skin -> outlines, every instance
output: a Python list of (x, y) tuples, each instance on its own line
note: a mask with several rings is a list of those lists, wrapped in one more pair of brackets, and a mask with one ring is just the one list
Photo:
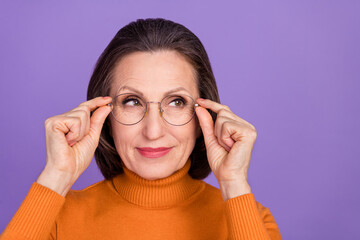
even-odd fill
[[(219, 183), (219, 185), (224, 201), (244, 194), (251, 193), (251, 189), (247, 181), (249, 165), (254, 144), (256, 140), (257, 134), (255, 127), (232, 112), (228, 106), (217, 103), (207, 99), (197, 99), (197, 102), (202, 106), (195, 109), (203, 132), (209, 164), (213, 172)], [(214, 124), (211, 116), (205, 108), (210, 109), (218, 114)]]
[[(184, 166), (194, 146), (196, 138), (203, 132), (209, 164), (219, 184), (223, 199), (226, 200), (252, 192), (247, 180), (247, 174), (252, 151), (257, 135), (255, 127), (232, 112), (228, 106), (217, 103), (207, 99), (200, 99), (194, 78), (192, 66), (179, 54), (173, 51), (160, 51), (152, 53), (133, 53), (125, 57), (116, 67), (115, 76), (110, 95), (115, 96), (120, 88), (126, 85), (135, 88), (144, 94), (147, 101), (161, 101), (165, 92), (180, 86), (186, 89), (185, 93), (193, 97), (200, 106), (196, 108), (196, 116), (187, 124), (183, 126), (171, 126), (160, 117), (157, 104), (152, 104), (146, 117), (136, 125), (126, 126), (111, 119), (111, 132), (118, 152), (126, 167), (146, 179), (152, 180), (167, 177)], [(82, 103), (77, 107), (65, 113), (47, 119), (45, 123), (47, 156), (46, 165), (37, 182), (65, 196), (75, 182), (90, 163), (96, 149), (103, 124), (111, 109), (107, 104), (113, 101), (111, 97), (98, 97)], [(157, 159), (149, 159), (142, 156), (137, 152), (136, 147), (173, 147), (167, 155)], [(215, 123), (206, 109), (210, 109), (218, 114)], [(90, 111), (94, 113), (90, 119)]]
[[(119, 123), (111, 116), (111, 130), (116, 148), (125, 166), (132, 171), (143, 178), (150, 180), (161, 179), (169, 176), (184, 166), (188, 159), (194, 147), (197, 138), (199, 134), (199, 125), (195, 116), (189, 123), (181, 126), (173, 126), (164, 121), (159, 112), (158, 104), (149, 104), (150, 108), (146, 116), (137, 124), (128, 126)], [(154, 101), (159, 102), (166, 96), (165, 92), (180, 87), (186, 89), (175, 92), (190, 95), (193, 99), (197, 99), (199, 95), (192, 67), (181, 55), (174, 51), (158, 51), (153, 53), (147, 52), (136, 52), (128, 55), (119, 62), (115, 68), (110, 96), (114, 97), (118, 94), (127, 92), (136, 93), (128, 89), (120, 91), (118, 90), (125, 86), (133, 88), (142, 93), (147, 101)], [(164, 156), (157, 158), (147, 158), (141, 155), (136, 148), (139, 147), (170, 147), (173, 149)]]

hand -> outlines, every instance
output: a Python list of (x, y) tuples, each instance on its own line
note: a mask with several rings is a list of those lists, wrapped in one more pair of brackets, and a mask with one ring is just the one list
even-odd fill
[[(112, 101), (111, 97), (108, 98), (98, 97), (82, 103), (77, 107), (63, 114), (48, 118), (45, 122), (46, 142), (46, 165), (44, 170), (37, 180), (37, 182), (54, 190), (64, 196), (78, 178), (89, 165), (92, 159), (98, 144), (102, 127), (106, 118), (111, 111), (111, 107), (106, 105)], [(90, 111), (94, 111), (92, 115), (90, 119)]]
[[(229, 107), (207, 99), (197, 99), (197, 102), (200, 106), (195, 109), (203, 133), (206, 147), (209, 164), (213, 172), (219, 183), (224, 199), (226, 199), (251, 192), (250, 187), (247, 181), (247, 175), (253, 147), (256, 140), (257, 134), (255, 127), (232, 112)], [(218, 114), (215, 123), (215, 125), (210, 114), (206, 109), (207, 108)]]

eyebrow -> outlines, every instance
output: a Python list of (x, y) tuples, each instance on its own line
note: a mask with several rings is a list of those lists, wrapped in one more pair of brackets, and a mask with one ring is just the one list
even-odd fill
[[(118, 94), (122, 91), (128, 89), (126, 90), (130, 90), (133, 91), (137, 93), (143, 97), (144, 97), (143, 93), (136, 89), (129, 86), (124, 86), (122, 87), (118, 90), (116, 94)], [(172, 93), (181, 91), (185, 91), (189, 93), (190, 95), (190, 92), (186, 89), (183, 87), (179, 87), (175, 88), (166, 92), (165, 92), (163, 96), (166, 96)]]

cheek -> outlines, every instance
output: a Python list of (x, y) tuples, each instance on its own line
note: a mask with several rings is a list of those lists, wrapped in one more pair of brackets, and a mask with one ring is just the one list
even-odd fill
[(125, 126), (124, 127), (120, 126), (120, 127), (114, 129), (113, 132), (113, 137), (116, 150), (123, 162), (127, 162), (133, 157), (134, 151), (134, 143), (137, 141), (136, 136), (138, 136), (138, 133), (133, 133), (132, 129)]
[(134, 139), (138, 134), (139, 133), (135, 132), (136, 128), (132, 127), (123, 126), (123, 125), (114, 123), (116, 124), (112, 126), (112, 134), (115, 146), (117, 151), (121, 157), (122, 157), (129, 147), (133, 143)]
[(138, 133), (133, 131), (133, 129), (131, 128), (126, 128), (126, 126), (123, 127), (121, 126), (113, 129), (113, 134), (114, 142), (120, 144), (120, 143), (123, 145), (128, 145), (134, 138)]
[(187, 125), (186, 125), (177, 132), (177, 135), (180, 136), (182, 142), (186, 142), (187, 144), (191, 144), (191, 145), (195, 144), (195, 143), (197, 136), (197, 125), (195, 121), (192, 121), (192, 122)]

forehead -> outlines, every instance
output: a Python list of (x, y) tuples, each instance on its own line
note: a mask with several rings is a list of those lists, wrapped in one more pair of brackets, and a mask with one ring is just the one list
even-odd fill
[(119, 89), (125, 86), (137, 89), (137, 90), (142, 92), (145, 96), (154, 97), (160, 96), (164, 93), (175, 88), (183, 87), (194, 97), (198, 97), (198, 90), (195, 75), (195, 71), (190, 63), (186, 59), (184, 56), (175, 51), (157, 51), (155, 52), (137, 52), (127, 55), (115, 66), (110, 94), (113, 95), (117, 94)]

